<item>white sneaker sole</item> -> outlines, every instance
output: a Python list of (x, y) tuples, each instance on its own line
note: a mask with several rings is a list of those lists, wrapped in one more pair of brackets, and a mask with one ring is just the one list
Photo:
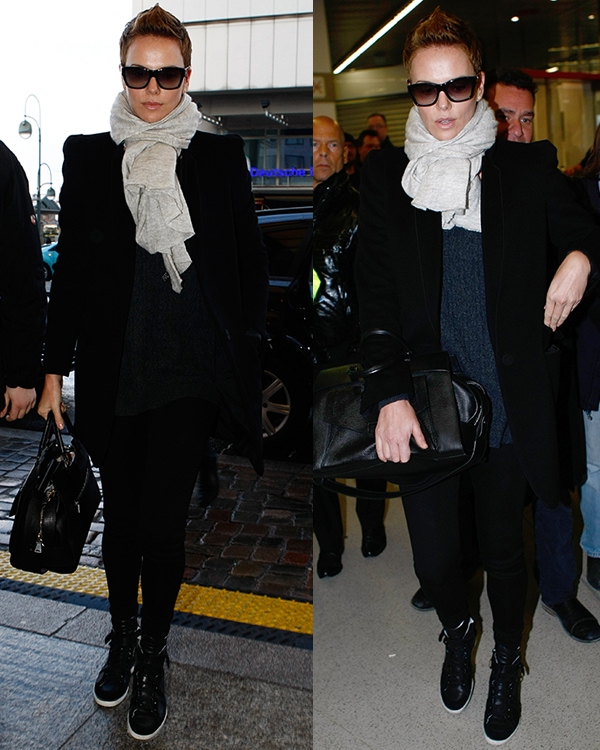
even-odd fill
[(168, 715), (168, 708), (165, 714), (162, 724), (151, 734), (147, 735), (140, 735), (134, 732), (130, 725), (129, 718), (128, 719), (127, 726), (128, 734), (132, 737), (137, 740), (142, 741), (150, 740), (157, 736), (164, 726)]

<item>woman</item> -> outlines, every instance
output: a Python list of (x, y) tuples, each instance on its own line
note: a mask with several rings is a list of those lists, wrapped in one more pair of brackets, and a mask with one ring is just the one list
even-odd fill
[[(557, 504), (559, 488), (553, 387), (557, 373), (550, 337), (582, 297), (600, 236), (588, 217), (575, 204), (556, 166), (555, 151), (549, 143), (526, 145), (495, 141), (495, 118), (482, 98), (484, 83), (479, 42), (466, 23), (437, 9), (408, 35), (404, 55), (414, 106), (407, 122), (406, 149), (373, 153), (363, 167), (357, 276), (362, 332), (381, 328), (399, 336), (417, 353), (445, 349), (455, 356), (463, 372), (485, 385), (493, 405), (489, 458), (468, 472), (474, 492), (478, 539), (494, 621), (495, 646), (484, 723), (485, 738), (492, 744), (502, 744), (516, 731), (520, 718), (521, 644), (526, 585), (521, 528), (522, 509), (528, 486), (548, 505)], [(441, 677), (441, 698), (447, 710), (456, 714), (465, 708), (473, 691), (472, 651), (476, 632), (467, 604), (465, 581), (461, 572), (457, 509), (460, 477), (454, 477), (404, 500), (416, 572), (426, 596), (434, 605), (442, 623), (446, 654)], [(412, 386), (408, 369), (403, 361), (367, 380), (363, 408), (380, 407), (375, 442), (380, 460), (404, 463), (410, 459), (409, 438), (426, 448), (426, 442), (411, 404)], [(395, 354), (393, 337), (368, 338), (364, 353), (367, 367), (390, 361)], [(546, 247), (549, 238), (560, 250), (562, 262), (548, 289)]]
[[(256, 221), (250, 183), (241, 140), (196, 132), (201, 118), (187, 91), (191, 72), (191, 44), (185, 26), (157, 5), (134, 18), (126, 27), (120, 41), (122, 88), (112, 108), (110, 133), (71, 137), (66, 141), (59, 252), (49, 312), (45, 357), (46, 382), (38, 410), (44, 417), (51, 411), (61, 424), (61, 380), (69, 370), (76, 346), (76, 428), (101, 473), (104, 498), (103, 558), (107, 577), (112, 626), (109, 656), (95, 684), (94, 697), (100, 706), (116, 707), (126, 696), (133, 671), (133, 690), (128, 720), (128, 732), (138, 740), (156, 736), (167, 716), (163, 674), (167, 636), (185, 564), (184, 538), (187, 509), (208, 437), (223, 423), (261, 472), (260, 367), (258, 352), (264, 329), (268, 283), (265, 252)], [(137, 595), (140, 578), (142, 593), (141, 633), (138, 644)], [(105, 214), (88, 198), (91, 185), (107, 207)]]

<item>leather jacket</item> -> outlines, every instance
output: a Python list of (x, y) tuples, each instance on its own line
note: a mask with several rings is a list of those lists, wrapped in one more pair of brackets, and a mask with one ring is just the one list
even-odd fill
[(354, 265), (358, 216), (359, 194), (351, 185), (348, 174), (342, 169), (314, 189), (314, 221), (313, 250), (314, 268), (318, 278), (318, 286), (313, 305), (313, 325), (314, 349), (317, 362), (320, 366), (330, 366), (350, 361), (356, 358), (359, 339), (358, 314), (354, 278)]

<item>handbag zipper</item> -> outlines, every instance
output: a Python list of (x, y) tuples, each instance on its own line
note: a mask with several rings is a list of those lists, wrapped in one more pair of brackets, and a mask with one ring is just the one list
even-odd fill
[(40, 514), (39, 530), (38, 531), (34, 553), (41, 554), (43, 551), (43, 530), (44, 512), (46, 507), (53, 499), (56, 493), (55, 489), (53, 484), (49, 484), (45, 491), (45, 496), (41, 507)]

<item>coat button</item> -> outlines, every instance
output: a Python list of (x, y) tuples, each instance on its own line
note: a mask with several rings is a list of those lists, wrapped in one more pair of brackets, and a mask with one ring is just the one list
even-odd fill
[(514, 363), (514, 359), (512, 355), (508, 354), (502, 356), (502, 363), (505, 365), (511, 365)]

